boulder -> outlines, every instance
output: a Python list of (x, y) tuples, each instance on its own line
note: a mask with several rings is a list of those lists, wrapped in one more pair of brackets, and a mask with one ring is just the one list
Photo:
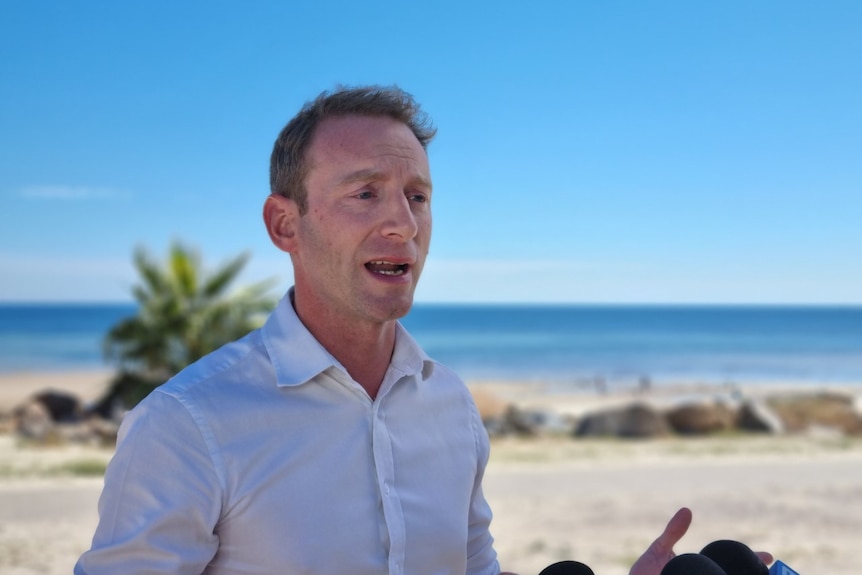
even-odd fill
[(819, 392), (817, 393), (789, 393), (770, 397), (767, 401), (768, 405), (782, 422), (788, 432), (805, 432), (812, 428), (827, 429), (833, 429), (845, 435), (862, 435), (862, 418), (856, 406), (854, 396), (832, 392)]
[(15, 413), (15, 430), (21, 437), (38, 442), (45, 442), (53, 439), (56, 435), (55, 425), (48, 409), (39, 401), (32, 400), (19, 407)]
[(503, 413), (483, 418), (483, 423), (490, 437), (499, 437), (513, 435), (532, 437), (539, 435), (540, 431), (541, 422), (534, 412), (525, 411), (513, 405), (509, 405)]
[(648, 438), (668, 435), (671, 429), (663, 415), (655, 409), (645, 404), (637, 403), (620, 408), (600, 411), (586, 415), (579, 421), (574, 431), (575, 437), (610, 437), (633, 438)]
[(89, 430), (89, 434), (93, 441), (101, 445), (115, 445), (121, 421), (120, 419), (106, 419), (98, 417), (90, 417), (85, 422)]
[(510, 405), (493, 393), (480, 387), (472, 387), (470, 390), (481, 419), (485, 421), (503, 417)]
[(777, 434), (784, 432), (784, 425), (781, 419), (770, 406), (761, 401), (749, 400), (744, 400), (741, 405), (738, 413), (737, 424), (738, 428), (744, 431)]
[(83, 411), (79, 398), (76, 396), (67, 392), (48, 389), (33, 396), (33, 401), (42, 404), (48, 412), (53, 422), (67, 423), (80, 421)]
[(14, 433), (16, 430), (16, 426), (17, 422), (15, 417), (11, 411), (0, 410), (0, 435), (4, 435)]
[(75, 395), (60, 391), (46, 390), (34, 395), (13, 411), (11, 421), (11, 431), (26, 440), (43, 444), (66, 443), (78, 443), (102, 445), (110, 445), (115, 444), (120, 421), (103, 419), (95, 415), (85, 415), (81, 402)]
[(733, 429), (736, 423), (737, 413), (724, 403), (717, 402), (684, 404), (668, 409), (665, 415), (668, 423), (674, 432), (684, 435), (704, 435)]
[(536, 413), (520, 409), (513, 405), (510, 405), (503, 416), (503, 422), (504, 430), (508, 433), (524, 436), (537, 436), (540, 430), (541, 420)]

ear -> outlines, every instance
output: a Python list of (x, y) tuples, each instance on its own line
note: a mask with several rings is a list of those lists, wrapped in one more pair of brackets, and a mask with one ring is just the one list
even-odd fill
[(296, 202), (278, 194), (270, 194), (264, 203), (263, 212), (263, 217), (266, 228), (272, 243), (281, 250), (290, 253), (294, 250), (296, 243), (297, 222), (300, 216)]

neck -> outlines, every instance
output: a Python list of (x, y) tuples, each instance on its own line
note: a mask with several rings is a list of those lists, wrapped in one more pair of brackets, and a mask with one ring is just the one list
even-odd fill
[(371, 398), (375, 399), (390, 363), (395, 344), (396, 320), (383, 323), (372, 323), (348, 322), (339, 317), (333, 317), (325, 313), (305, 313), (301, 306), (294, 302), (294, 307), (298, 316), (308, 330), (327, 350), (334, 357), (344, 366), (351, 378), (362, 386)]

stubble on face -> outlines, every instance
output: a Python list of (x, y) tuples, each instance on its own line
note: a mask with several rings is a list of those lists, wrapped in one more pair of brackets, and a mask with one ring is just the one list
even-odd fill
[(383, 324), (404, 316), (412, 306), (413, 296), (429, 247), (431, 231), (430, 193), (430, 172), (425, 151), (407, 126), (389, 118), (350, 116), (326, 120), (318, 128), (308, 152), (309, 170), (306, 182), (309, 209), (298, 221), (298, 248), (293, 254), (297, 295), (314, 314), (330, 316), (331, 321), (346, 320)]

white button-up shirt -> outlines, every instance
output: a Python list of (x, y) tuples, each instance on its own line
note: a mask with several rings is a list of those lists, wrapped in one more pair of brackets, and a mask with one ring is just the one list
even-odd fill
[(430, 360), (399, 324), (394, 353), (376, 400), (372, 400), (303, 326), (286, 296), (262, 328), (202, 359), (153, 392), (125, 417), (99, 504), (100, 521), (91, 547), (76, 564), (75, 574), (285, 574), (344, 575), (495, 574), (500, 571), (488, 529), (492, 515), (480, 487), (489, 452), (488, 439), (468, 390), (452, 371)]

